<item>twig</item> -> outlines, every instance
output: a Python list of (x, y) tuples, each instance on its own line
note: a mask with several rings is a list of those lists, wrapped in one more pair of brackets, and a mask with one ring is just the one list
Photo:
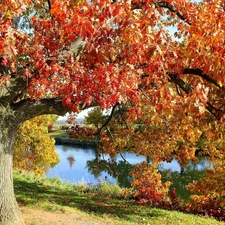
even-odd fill
[(128, 164), (131, 165), (123, 156), (121, 152), (120, 151), (120, 155), (123, 160)]
[(108, 126), (106, 126), (106, 128), (111, 137), (111, 138), (114, 142), (114, 140), (113, 136)]
[(49, 9), (50, 12), (51, 9), (51, 4), (50, 0), (47, 0)]
[(114, 114), (116, 108), (119, 104), (120, 103), (116, 103), (113, 107), (111, 112), (109, 116), (102, 126), (101, 126), (96, 134), (100, 134), (103, 128), (106, 127), (107, 127), (107, 126), (111, 120)]
[(127, 123), (123, 117), (122, 114), (120, 104), (119, 107), (119, 112), (121, 117), (127, 128), (128, 130), (129, 128), (129, 127)]

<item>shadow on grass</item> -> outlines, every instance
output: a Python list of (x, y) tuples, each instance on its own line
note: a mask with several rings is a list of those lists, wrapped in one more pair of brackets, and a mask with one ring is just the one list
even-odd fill
[(159, 210), (155, 210), (149, 207), (139, 205), (131, 203), (130, 201), (113, 199), (109, 199), (89, 193), (79, 194), (71, 188), (62, 188), (62, 184), (59, 188), (55, 185), (44, 184), (46, 182), (31, 181), (14, 177), (14, 185), (16, 197), (18, 202), (25, 205), (32, 206), (44, 204), (48, 203), (56, 205), (63, 206), (73, 207), (89, 213), (93, 213), (99, 216), (109, 215), (108, 216), (120, 218), (124, 220), (131, 221), (136, 221), (142, 218), (157, 217), (161, 217), (165, 216), (164, 213)]

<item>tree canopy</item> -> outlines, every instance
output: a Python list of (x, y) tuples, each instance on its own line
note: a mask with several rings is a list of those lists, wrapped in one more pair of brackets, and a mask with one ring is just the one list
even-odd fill
[[(224, 48), (225, 2), (220, 0), (204, 0), (200, 1), (180, 0), (141, 0), (119, 1), (103, 0), (98, 1), (72, 0), (41, 0), (37, 1), (27, 0), (0, 2), (0, 114), (1, 118), (0, 125), (0, 167), (5, 169), (0, 170), (0, 208), (7, 209), (1, 212), (0, 221), (19, 220), (18, 212), (13, 195), (12, 182), (9, 178), (12, 171), (12, 149), (16, 133), (21, 123), (33, 117), (45, 114), (64, 114), (68, 111), (77, 111), (97, 105), (104, 109), (127, 105), (126, 113), (118, 118), (124, 122), (110, 130), (101, 128), (102, 142), (109, 143), (108, 150), (112, 155), (124, 149), (153, 157), (156, 164), (163, 160), (169, 161), (174, 154), (183, 165), (189, 160), (196, 160), (196, 150), (214, 159), (224, 161), (224, 136), (225, 52)], [(206, 181), (213, 177), (209, 171)], [(222, 172), (223, 162), (217, 169)], [(110, 122), (111, 116), (104, 126)], [(109, 138), (114, 141), (108, 142)]]
[[(15, 89), (12, 103), (15, 109), (23, 104), (28, 104), (29, 99), (36, 101), (42, 99), (55, 101), (60, 98), (64, 105), (75, 111), (79, 110), (81, 106), (99, 105), (103, 108), (109, 108), (118, 102), (122, 103), (130, 101), (134, 104), (138, 102), (138, 95), (146, 90), (151, 90), (151, 96), (150, 101), (153, 106), (157, 104), (159, 109), (180, 107), (179, 101), (183, 102), (183, 98), (187, 98), (194, 104), (188, 104), (190, 110), (203, 115), (205, 108), (218, 119), (223, 116), (223, 99), (220, 98), (224, 83), (223, 74), (223, 38), (224, 32), (223, 3), (219, 1), (203, 1), (199, 2), (183, 1), (140, 1), (120, 2), (102, 1), (98, 2), (72, 1), (40, 1), (33, 3), (29, 0), (23, 0), (20, 4), (13, 1), (1, 6), (2, 15), (1, 42), (1, 89), (6, 91), (5, 87), (6, 83), (9, 91)], [(176, 102), (171, 100), (171, 96), (175, 95), (173, 88), (176, 86), (178, 90)], [(175, 83), (169, 89), (169, 82)], [(172, 26), (176, 32), (170, 32)]]

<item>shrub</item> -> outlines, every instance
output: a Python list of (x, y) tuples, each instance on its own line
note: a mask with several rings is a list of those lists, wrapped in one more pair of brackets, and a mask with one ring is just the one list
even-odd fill
[(166, 200), (167, 195), (169, 191), (169, 186), (172, 184), (169, 182), (162, 183), (161, 179), (161, 175), (158, 171), (157, 167), (146, 162), (141, 162), (143, 163), (138, 164), (135, 168), (131, 173), (134, 179), (131, 183), (131, 184), (136, 190), (135, 194), (134, 192), (134, 197), (139, 200), (139, 203), (147, 203), (153, 205), (159, 205), (163, 204)]

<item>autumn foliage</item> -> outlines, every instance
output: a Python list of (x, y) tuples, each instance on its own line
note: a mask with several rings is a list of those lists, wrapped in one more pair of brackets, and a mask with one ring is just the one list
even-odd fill
[(55, 146), (54, 148), (55, 141), (51, 137), (47, 135), (48, 131), (48, 125), (52, 123), (55, 117), (56, 116), (47, 115), (43, 116), (40, 116), (27, 121), (21, 126), (18, 132), (16, 140), (14, 147), (14, 168), (16, 169), (23, 170), (32, 171), (39, 175), (44, 175), (45, 171), (53, 166), (59, 162), (58, 154), (55, 151)]
[[(29, 0), (11, 1), (7, 0), (0, 3), (0, 99), (1, 133), (5, 135), (0, 135), (1, 141), (5, 145), (0, 145), (0, 153), (5, 156), (8, 150), (12, 158), (11, 143), (14, 137), (13, 126), (17, 129), (21, 123), (38, 115), (50, 113), (62, 114), (70, 110), (75, 112), (93, 106), (98, 106), (102, 109), (113, 109), (109, 120), (93, 133), (98, 136), (100, 150), (113, 156), (124, 151), (128, 151), (151, 158), (155, 166), (164, 161), (170, 162), (175, 157), (183, 167), (190, 161), (196, 162), (199, 156), (207, 157), (209, 161), (216, 162), (215, 168), (208, 170), (204, 179), (190, 184), (189, 189), (194, 193), (193, 199), (196, 204), (217, 200), (223, 210), (224, 192), (223, 179), (224, 175), (225, 141), (224, 135), (225, 113), (225, 50), (224, 46), (225, 34), (225, 1), (217, 0), (192, 1), (188, 0), (143, 0), (121, 1), (101, 0), (97, 1), (71, 0), (33, 1)], [(72, 133), (74, 137), (85, 135), (90, 137), (90, 133), (76, 126), (78, 134)], [(156, 175), (151, 184), (156, 187), (163, 185)], [(144, 186), (140, 187), (133, 183), (142, 194), (147, 192)], [(0, 177), (4, 182), (0, 183), (1, 190), (5, 181), (6, 174)], [(153, 173), (157, 172), (151, 167), (145, 169)], [(150, 200), (153, 194), (148, 188)], [(31, 146), (31, 140), (27, 140), (27, 145)]]
[(147, 203), (153, 205), (158, 205), (160, 206), (163, 201), (165, 201), (166, 198), (169, 190), (170, 182), (162, 183), (160, 174), (157, 170), (157, 166), (151, 165), (145, 162), (142, 163), (138, 165), (137, 165), (135, 169), (133, 170), (131, 174), (134, 179), (131, 184), (137, 191), (137, 193), (134, 193), (134, 197), (138, 199), (140, 203)]

